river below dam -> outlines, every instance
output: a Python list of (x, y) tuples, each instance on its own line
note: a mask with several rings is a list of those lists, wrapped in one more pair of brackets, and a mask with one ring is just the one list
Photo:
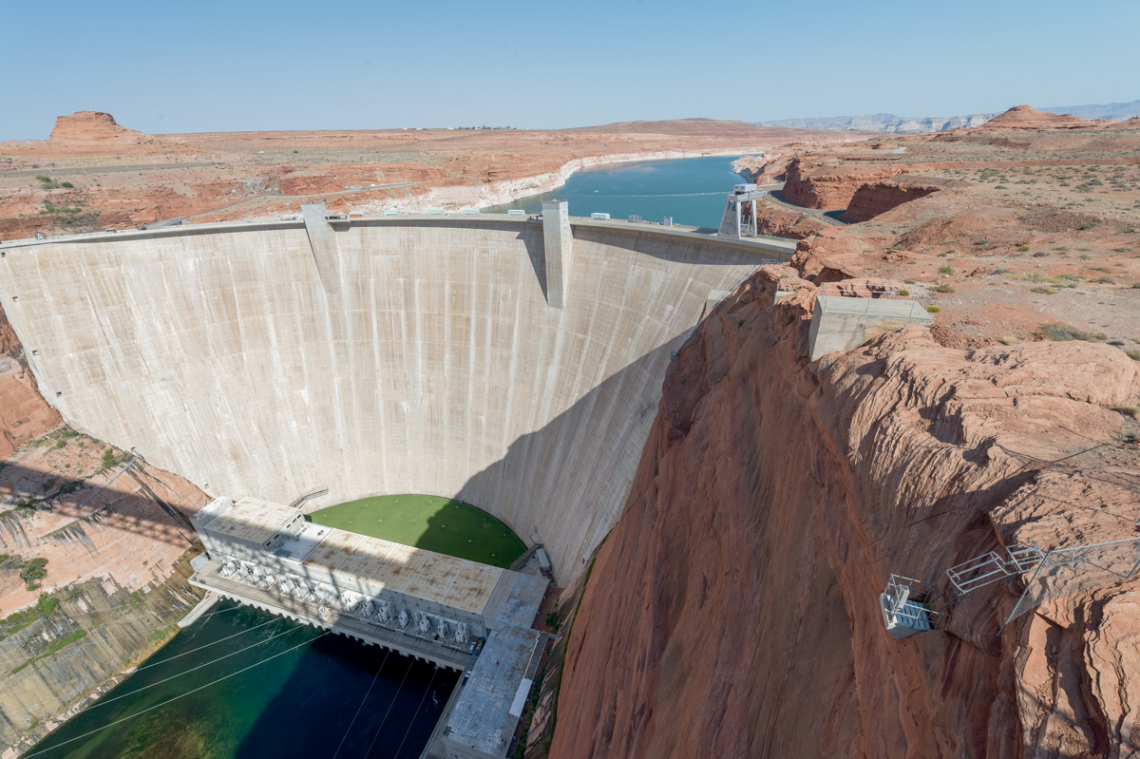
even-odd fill
[(514, 208), (540, 215), (543, 200), (567, 200), (571, 216), (588, 216), (593, 213), (609, 213), (613, 219), (627, 219), (631, 214), (656, 223), (670, 215), (677, 224), (718, 229), (723, 213), (726, 195), (732, 192), (733, 185), (745, 181), (731, 169), (735, 156), (719, 156), (629, 163), (581, 170), (571, 175), (565, 185), (551, 192), (522, 198), (514, 202), (483, 209), (484, 213), (503, 213)]
[(55, 759), (280, 759), (284, 757), (331, 757), (387, 759), (416, 759), (422, 752), (456, 684), (459, 673), (392, 653), (224, 600), (176, 637), (127, 679), (24, 755)]

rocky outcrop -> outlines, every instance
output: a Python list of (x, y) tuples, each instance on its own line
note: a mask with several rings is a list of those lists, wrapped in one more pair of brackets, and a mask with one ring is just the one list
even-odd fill
[(783, 193), (785, 199), (796, 205), (814, 209), (832, 209), (847, 208), (859, 187), (867, 183), (900, 175), (907, 171), (901, 167), (846, 165), (840, 166), (823, 163), (808, 157), (797, 157), (788, 164), (786, 182)]
[(132, 145), (146, 140), (148, 135), (119, 126), (111, 114), (91, 111), (80, 111), (68, 116), (59, 116), (49, 139), (49, 144), (71, 147), (95, 147), (107, 145)]
[(143, 592), (132, 592), (116, 583), (93, 580), (78, 584), (59, 596), (50, 607), (42, 604), (40, 614), (28, 625), (13, 632), (11, 623), (0, 632), (0, 656), (5, 664), (0, 671), (0, 747), (8, 747), (5, 757), (17, 755), (120, 682), (134, 666), (177, 633), (176, 623), (191, 610), (202, 594), (186, 581), (191, 571), (184, 560), (168, 579), (146, 585)]
[(1056, 130), (1102, 128), (1106, 126), (1117, 126), (1107, 119), (1082, 119), (1074, 115), (1050, 113), (1037, 110), (1028, 105), (1018, 105), (995, 117), (979, 128), (988, 131)]
[(863, 185), (856, 190), (844, 214), (844, 218), (852, 222), (861, 222), (866, 221), (906, 203), (931, 194), (939, 189), (935, 186), (920, 184), (908, 184), (896, 182), (876, 182)]
[(36, 380), (27, 366), (23, 350), (4, 312), (0, 308), (0, 460), (7, 458), (17, 447), (39, 436), (61, 424), (62, 420), (57, 411), (46, 403), (39, 394)]
[(1135, 634), (1140, 586), (1135, 581), (1078, 592), (1019, 618), (997, 635), (1022, 585), (1014, 580), (989, 586), (952, 608), (945, 628), (896, 642), (885, 631), (877, 599), (891, 571), (935, 581), (953, 564), (1020, 541), (1035, 540), (1044, 548), (1133, 536), (1140, 509), (1130, 488), (1140, 457), (1132, 437), (1138, 425), (1113, 409), (1140, 399), (1138, 366), (1112, 347), (1076, 342), (990, 348), (969, 352), (940, 347), (920, 328), (897, 333), (815, 366), (804, 361), (806, 326), (814, 296), (809, 286), (773, 307), (778, 270), (761, 272), (712, 313), (672, 363), (651, 434), (621, 519), (599, 552), (569, 639), (551, 755), (555, 759), (721, 756), (831, 757), (1040, 756), (1116, 756), (1138, 727)]

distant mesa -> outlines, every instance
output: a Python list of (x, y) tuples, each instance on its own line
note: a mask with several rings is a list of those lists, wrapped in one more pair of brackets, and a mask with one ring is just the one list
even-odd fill
[(137, 144), (149, 138), (143, 133), (120, 126), (109, 113), (90, 111), (80, 111), (71, 115), (59, 116), (49, 139), (50, 144), (65, 146), (91, 146), (117, 144)]
[(619, 122), (596, 126), (572, 128), (560, 131), (617, 134), (626, 133), (676, 135), (737, 135), (760, 136), (764, 133), (756, 124), (735, 120), (717, 120), (706, 118), (687, 118), (683, 119), (652, 121), (635, 121)]
[(903, 117), (888, 113), (867, 114), (869, 115), (796, 119), (762, 122), (761, 126), (774, 127), (850, 131), (874, 131), (901, 134), (920, 134), (960, 128), (972, 128), (982, 125), (996, 115), (992, 113), (971, 114), (966, 116), (913, 118)]

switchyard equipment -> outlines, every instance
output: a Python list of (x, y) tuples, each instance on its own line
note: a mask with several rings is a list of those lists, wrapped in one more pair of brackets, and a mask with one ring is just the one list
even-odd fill
[(1010, 545), (1002, 553), (991, 551), (947, 569), (948, 585), (938, 593), (934, 584), (892, 574), (879, 599), (886, 629), (894, 638), (899, 639), (936, 629), (945, 618), (944, 610), (970, 593), (999, 581), (1033, 572), (999, 633), (1016, 618), (1047, 601), (1134, 578), (1140, 568), (1140, 538), (1127, 538), (1108, 542), (1057, 548), (1045, 552), (1034, 542)]

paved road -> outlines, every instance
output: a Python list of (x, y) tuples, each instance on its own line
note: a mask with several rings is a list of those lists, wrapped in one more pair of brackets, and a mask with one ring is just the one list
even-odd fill
[(97, 165), (76, 167), (54, 168), (43, 167), (38, 169), (11, 171), (0, 171), (0, 179), (26, 177), (33, 177), (37, 175), (50, 175), (54, 176), (101, 173), (144, 171), (163, 169), (178, 169), (222, 166), (226, 164), (215, 162), (203, 162), (201, 163), (153, 163), (133, 165), (121, 165), (109, 166)]
[(845, 209), (832, 210), (812, 209), (796, 205), (786, 200), (781, 191), (770, 191), (765, 200), (781, 208), (805, 215), (809, 215), (827, 224), (837, 226), (844, 226), (851, 223), (841, 217)]

